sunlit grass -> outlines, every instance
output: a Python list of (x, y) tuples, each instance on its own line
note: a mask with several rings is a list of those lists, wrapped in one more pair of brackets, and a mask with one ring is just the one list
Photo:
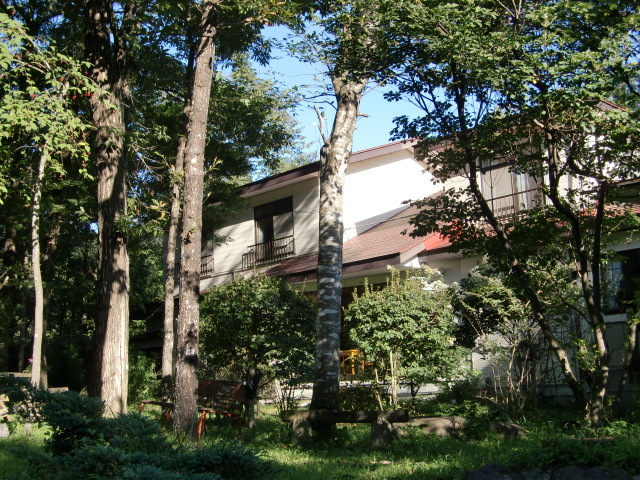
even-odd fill
[(12, 433), (9, 437), (0, 439), (0, 480), (41, 480), (47, 477), (41, 474), (41, 468), (47, 461), (48, 456), (45, 450), (44, 443), (48, 430), (47, 428), (32, 427), (27, 433), (22, 425), (16, 424), (12, 426)]
[[(198, 445), (175, 439), (170, 431), (168, 438), (181, 448), (215, 449), (226, 444), (240, 444), (272, 463), (275, 468), (274, 480), (365, 479), (396, 479), (451, 480), (460, 479), (466, 472), (490, 463), (499, 464), (507, 467), (543, 470), (553, 465), (567, 464), (617, 466), (634, 473), (640, 472), (640, 426), (624, 423), (596, 432), (578, 428), (568, 429), (559, 422), (555, 424), (551, 421), (526, 424), (528, 434), (526, 438), (508, 439), (483, 432), (455, 437), (425, 436), (418, 427), (408, 427), (400, 438), (395, 439), (388, 449), (372, 450), (370, 446), (370, 429), (368, 425), (339, 425), (329, 442), (305, 448), (294, 447), (290, 444), (288, 426), (270, 409), (263, 409), (255, 429), (245, 429), (239, 439), (234, 423), (226, 419), (211, 419), (207, 431)], [(46, 429), (34, 428), (29, 435), (17, 428), (10, 438), (0, 439), (0, 479), (37, 480), (45, 479), (49, 455), (45, 447)], [(604, 443), (591, 443), (592, 437), (599, 435), (609, 437)], [(162, 422), (158, 411), (149, 410), (148, 416)]]

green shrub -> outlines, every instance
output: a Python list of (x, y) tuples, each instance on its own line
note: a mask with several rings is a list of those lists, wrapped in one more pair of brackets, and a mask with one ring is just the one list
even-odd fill
[(137, 480), (243, 480), (255, 478), (270, 478), (273, 473), (273, 466), (245, 447), (233, 445), (215, 447), (211, 449), (175, 450), (168, 452), (154, 452), (128, 451), (109, 445), (85, 445), (70, 453), (53, 457), (51, 464), (54, 472), (48, 477), (52, 480), (83, 480), (87, 478), (99, 478)]
[(86, 396), (72, 391), (48, 395), (48, 401), (42, 406), (42, 417), (51, 428), (52, 432), (49, 443), (49, 448), (55, 453), (59, 454), (69, 452), (85, 443), (96, 443), (104, 438), (104, 419), (102, 418), (104, 407), (102, 400)]
[(48, 392), (34, 387), (28, 378), (16, 377), (4, 375), (0, 375), (0, 393), (6, 394), (8, 398), (7, 407), (10, 413), (15, 416), (15, 420), (25, 422), (34, 423), (42, 421), (42, 409), (52, 394)]
[(156, 369), (155, 359), (137, 350), (131, 349), (129, 357), (129, 379), (128, 398), (129, 404), (137, 406), (143, 400), (161, 397), (161, 379), (159, 373)]
[(217, 446), (212, 449), (199, 449), (185, 453), (177, 457), (175, 466), (179, 471), (193, 475), (213, 472), (226, 480), (244, 480), (254, 478), (270, 478), (274, 472), (273, 466), (248, 448), (238, 445), (230, 444)]
[(340, 410), (381, 410), (379, 399), (381, 397), (384, 409), (388, 404), (388, 395), (382, 392), (379, 385), (372, 383), (370, 385), (364, 384), (357, 384), (341, 387), (339, 394)]

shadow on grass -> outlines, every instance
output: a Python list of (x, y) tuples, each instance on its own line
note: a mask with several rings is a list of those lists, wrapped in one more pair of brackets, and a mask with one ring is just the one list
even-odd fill
[(499, 464), (513, 469), (542, 470), (561, 465), (573, 465), (620, 467), (632, 473), (640, 472), (640, 437), (637, 426), (618, 433), (615, 438), (600, 442), (567, 434), (552, 426), (532, 428), (527, 438), (506, 439), (498, 435), (487, 434), (479, 438), (425, 436), (418, 427), (406, 427), (404, 436), (394, 440), (389, 449), (375, 451), (370, 448), (370, 428), (366, 425), (354, 425), (338, 426), (331, 442), (302, 449), (291, 446), (288, 440), (288, 428), (276, 417), (263, 416), (255, 430), (245, 433), (244, 442), (261, 451), (263, 456), (276, 464), (276, 480), (301, 479), (410, 479), (433, 480), (459, 479), (467, 472), (488, 464)]
[(0, 479), (5, 480), (38, 480), (46, 478), (46, 472), (42, 472), (40, 467), (46, 464), (49, 458), (44, 446), (44, 435), (37, 431), (31, 435), (26, 435), (21, 431), (15, 433), (9, 437), (0, 439)]

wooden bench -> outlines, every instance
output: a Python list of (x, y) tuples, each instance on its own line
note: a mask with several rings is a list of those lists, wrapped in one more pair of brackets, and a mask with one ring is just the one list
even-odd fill
[(360, 423), (371, 423), (371, 444), (374, 449), (390, 445), (393, 435), (393, 423), (409, 422), (409, 415), (407, 410), (401, 409), (388, 411), (340, 411), (318, 410), (288, 410), (281, 413), (282, 420), (292, 424), (291, 437), (293, 445), (302, 445), (312, 437), (313, 424)]
[(240, 382), (219, 380), (201, 380), (199, 383), (199, 404), (198, 411), (200, 415), (197, 428), (197, 435), (199, 440), (206, 427), (205, 422), (207, 417), (211, 415), (235, 419), (239, 436), (241, 435), (243, 424), (243, 416), (246, 398), (246, 389), (244, 384)]
[[(208, 380), (204, 379), (198, 381), (198, 414), (197, 435), (198, 441), (206, 429), (205, 421), (208, 416), (213, 415), (235, 419), (239, 436), (242, 431), (244, 406), (246, 398), (246, 389), (242, 382), (219, 380)], [(137, 409), (140, 414), (146, 405), (156, 405), (161, 407), (162, 414), (167, 432), (174, 409), (174, 403), (156, 400), (143, 400)]]

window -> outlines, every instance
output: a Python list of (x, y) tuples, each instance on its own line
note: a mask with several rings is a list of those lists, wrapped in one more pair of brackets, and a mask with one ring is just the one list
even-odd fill
[(204, 278), (213, 276), (214, 272), (214, 258), (213, 254), (214, 244), (214, 232), (210, 229), (203, 229), (202, 235), (201, 262), (201, 277)]
[(255, 233), (255, 244), (249, 247), (247, 252), (243, 255), (242, 262), (243, 268), (250, 268), (256, 265), (283, 260), (295, 253), (293, 231), (293, 202), (292, 197), (287, 197), (277, 201), (255, 207), (254, 211)]
[(293, 204), (292, 197), (287, 197), (280, 200), (259, 206), (255, 207), (254, 211), (255, 229), (255, 240), (256, 244), (261, 244), (269, 242), (273, 240), (293, 235)]
[(603, 309), (606, 314), (623, 313), (633, 301), (635, 294), (639, 288), (640, 276), (640, 249), (633, 249), (619, 252), (617, 257), (609, 262), (603, 273), (604, 278), (603, 287)]

